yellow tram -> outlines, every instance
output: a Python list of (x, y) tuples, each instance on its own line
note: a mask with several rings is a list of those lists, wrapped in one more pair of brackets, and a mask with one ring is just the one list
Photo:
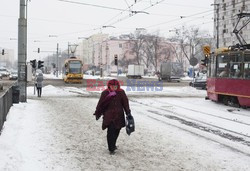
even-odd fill
[(64, 66), (63, 77), (65, 83), (82, 83), (83, 81), (83, 77), (82, 68), (83, 64), (82, 60), (78, 59), (75, 57), (70, 57), (70, 58), (65, 60)]

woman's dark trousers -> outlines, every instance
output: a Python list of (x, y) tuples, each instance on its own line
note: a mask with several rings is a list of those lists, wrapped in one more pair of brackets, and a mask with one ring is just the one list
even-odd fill
[(41, 97), (42, 90), (41, 86), (40, 88), (37, 88), (38, 97)]
[(116, 148), (116, 141), (119, 135), (120, 131), (120, 129), (116, 129), (113, 123), (111, 123), (108, 127), (107, 133), (107, 137), (108, 147), (109, 151), (114, 151)]

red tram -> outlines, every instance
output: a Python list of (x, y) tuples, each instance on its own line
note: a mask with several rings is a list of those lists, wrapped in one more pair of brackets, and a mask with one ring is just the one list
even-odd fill
[(211, 55), (209, 60), (208, 67), (207, 91), (207, 98), (214, 101), (222, 102), (226, 105), (244, 107), (250, 107), (250, 49), (241, 50), (239, 49), (233, 49), (227, 48), (229, 49), (222, 49)]
[[(243, 36), (240, 33), (244, 27), (246, 27), (249, 22), (250, 24), (250, 13), (239, 13), (238, 16), (238, 20), (233, 31), (237, 38), (240, 43), (223, 49), (218, 49), (215, 53), (211, 55), (208, 61), (208, 68), (207, 91), (207, 97), (212, 100), (222, 102), (226, 105), (236, 106), (245, 108), (250, 106), (250, 45), (245, 41)], [(242, 19), (247, 18), (246, 21)]]

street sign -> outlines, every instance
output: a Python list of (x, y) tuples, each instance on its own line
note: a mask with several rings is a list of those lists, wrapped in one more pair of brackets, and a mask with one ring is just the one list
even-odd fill
[(210, 55), (210, 46), (203, 46), (203, 53), (206, 55)]
[(190, 58), (190, 62), (189, 60), (190, 64), (190, 65), (195, 66), (198, 64), (198, 59), (194, 57)]

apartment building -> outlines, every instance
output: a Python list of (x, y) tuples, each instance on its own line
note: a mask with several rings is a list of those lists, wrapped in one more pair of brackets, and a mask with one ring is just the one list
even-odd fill
[[(250, 1), (248, 0), (215, 0), (213, 6), (214, 4), (214, 37), (217, 42), (217, 37), (219, 38), (218, 45), (220, 47), (226, 47), (237, 44), (239, 42), (233, 31), (237, 23), (238, 19), (237, 14), (242, 13), (250, 13)], [(249, 24), (238, 33), (244, 38), (247, 43), (250, 43), (250, 24)], [(249, 17), (246, 17), (240, 21), (238, 26), (237, 28), (239, 29)]]

